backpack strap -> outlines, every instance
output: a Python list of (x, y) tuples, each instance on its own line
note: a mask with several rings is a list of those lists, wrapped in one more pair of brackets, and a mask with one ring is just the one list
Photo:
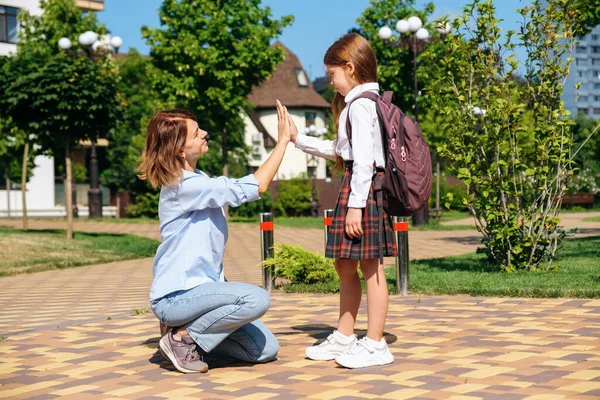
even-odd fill
[[(373, 188), (378, 211), (379, 254), (380, 264), (384, 264), (382, 247), (383, 243), (383, 202), (382, 179), (376, 171), (376, 165), (374, 160), (373, 166), (375, 173), (373, 180)], [(352, 129), (350, 121), (350, 108), (353, 102), (361, 98), (367, 98), (375, 102), (376, 104), (380, 97), (380, 95), (370, 92), (362, 92), (348, 103), (348, 112), (346, 122), (346, 131), (351, 147), (352, 145)], [(384, 92), (383, 99), (386, 105), (390, 106), (393, 92), (388, 91)], [(385, 144), (383, 132), (380, 127), (382, 138), (382, 149), (384, 152), (384, 159), (385, 157)], [(378, 115), (379, 118), (379, 111), (377, 111)]]
[[(350, 144), (351, 146), (352, 134), (352, 130), (350, 120), (350, 108), (353, 102), (361, 98), (367, 98), (375, 102), (379, 99), (380, 95), (370, 92), (362, 92), (348, 103), (348, 113), (346, 123), (346, 130)], [(384, 94), (390, 93), (390, 102), (391, 100), (391, 92), (386, 92)]]

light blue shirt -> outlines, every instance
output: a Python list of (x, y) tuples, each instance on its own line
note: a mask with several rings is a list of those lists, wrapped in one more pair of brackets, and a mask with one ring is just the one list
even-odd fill
[(187, 290), (207, 282), (224, 282), (223, 267), (222, 263), (228, 234), (227, 224), (223, 209), (224, 205), (238, 206), (246, 202), (259, 200), (258, 182), (252, 174), (240, 179), (233, 179), (225, 177), (211, 178), (200, 170), (195, 173), (183, 170), (183, 179), (178, 185), (161, 187), (159, 207), (160, 230), (162, 242), (158, 247), (153, 266), (153, 280), (150, 291), (150, 300), (154, 300), (176, 291)]

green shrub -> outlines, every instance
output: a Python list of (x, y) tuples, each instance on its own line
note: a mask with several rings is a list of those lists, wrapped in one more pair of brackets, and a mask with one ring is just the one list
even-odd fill
[(312, 184), (308, 178), (304, 177), (293, 178), (293, 179), (280, 181), (279, 187), (277, 193), (277, 199), (274, 205), (274, 211), (277, 216), (311, 216)]
[(273, 203), (271, 194), (269, 190), (262, 195), (260, 200), (242, 204), (241, 206), (237, 207), (230, 207), (229, 211), (231, 216), (244, 217), (258, 217), (259, 214), (265, 212), (273, 212)]
[(339, 280), (334, 266), (333, 259), (329, 259), (320, 254), (310, 252), (297, 245), (291, 245), (275, 243), (275, 257), (262, 262), (262, 267), (274, 267), (275, 271), (275, 276), (287, 279), (293, 283), (304, 284), (311, 284), (321, 282), (330, 282)]
[[(440, 179), (440, 207), (458, 211), (464, 211), (465, 207), (462, 199), (467, 196), (467, 190), (465, 185), (462, 181), (455, 184), (450, 184), (447, 177), (443, 175)], [(436, 187), (434, 179), (430, 201), (433, 201), (432, 206), (435, 206), (435, 195)]]
[(158, 206), (160, 194), (159, 192), (148, 192), (139, 195), (135, 197), (134, 204), (128, 206), (126, 211), (128, 216), (134, 218), (158, 218)]

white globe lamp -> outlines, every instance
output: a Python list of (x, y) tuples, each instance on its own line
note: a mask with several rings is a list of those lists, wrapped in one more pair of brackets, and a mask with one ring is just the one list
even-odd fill
[(397, 31), (402, 34), (409, 32), (410, 28), (408, 21), (404, 20), (398, 20), (396, 24), (396, 31)]
[(392, 31), (389, 27), (385, 26), (381, 28), (380, 28), (378, 33), (379, 37), (383, 40), (387, 40), (391, 38), (392, 36)]
[(415, 16), (411, 16), (413, 17), (408, 18), (407, 23), (408, 21), (409, 28), (412, 32), (416, 32), (420, 29), (422, 28), (422, 22), (420, 18)]
[(58, 41), (58, 43), (59, 47), (64, 50), (68, 50), (71, 46), (71, 42), (68, 38), (64, 37)]
[(123, 42), (122, 38), (118, 36), (115, 36), (111, 38), (110, 43), (113, 48), (118, 49), (122, 46)]
[(417, 39), (424, 40), (428, 39), (429, 37), (429, 32), (424, 28), (419, 28), (421, 29), (417, 30), (416, 35)]

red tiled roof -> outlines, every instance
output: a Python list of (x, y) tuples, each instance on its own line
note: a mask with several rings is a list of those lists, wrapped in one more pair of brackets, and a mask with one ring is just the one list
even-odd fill
[[(275, 108), (276, 99), (280, 100), (282, 104), (289, 108), (311, 108), (322, 109), (329, 108), (330, 104), (326, 101), (314, 90), (313, 86), (296, 55), (280, 42), (278, 41), (272, 46), (280, 46), (285, 50), (286, 54), (282, 63), (277, 66), (272, 76), (266, 80), (259, 86), (254, 88), (248, 98), (250, 102), (258, 109), (263, 108)], [(296, 69), (301, 69), (306, 76), (307, 86), (300, 86), (296, 74)]]

